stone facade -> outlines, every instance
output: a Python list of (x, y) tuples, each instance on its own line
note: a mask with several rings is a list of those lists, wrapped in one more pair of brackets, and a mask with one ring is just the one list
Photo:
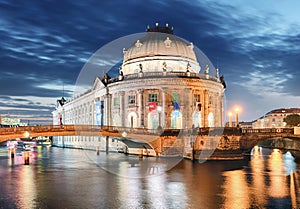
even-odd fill
[(53, 111), (53, 125), (68, 124), (80, 124), (134, 127), (142, 128), (153, 129), (161, 128), (166, 129), (180, 129), (196, 127), (223, 127), (223, 94), (226, 86), (220, 81), (218, 68), (215, 75), (210, 75), (209, 70), (208, 63), (200, 63), (206, 65), (204, 73), (200, 73), (201, 68), (197, 60), (192, 43), (187, 43), (179, 38), (169, 33), (165, 33), (147, 32), (145, 37), (137, 41), (128, 49), (123, 49), (124, 57), (123, 63), (120, 67), (120, 75), (116, 78), (110, 78), (106, 75), (96, 78), (93, 86), (89, 91), (71, 101), (59, 102), (55, 111)]

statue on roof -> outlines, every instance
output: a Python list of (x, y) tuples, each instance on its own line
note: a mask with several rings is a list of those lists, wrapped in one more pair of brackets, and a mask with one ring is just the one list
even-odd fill
[(205, 69), (205, 73), (208, 74), (209, 74), (209, 67), (206, 63)]
[(167, 70), (167, 66), (166, 62), (163, 62), (163, 71), (166, 71)]
[(189, 62), (187, 63), (186, 72), (189, 72), (191, 67), (190, 63)]

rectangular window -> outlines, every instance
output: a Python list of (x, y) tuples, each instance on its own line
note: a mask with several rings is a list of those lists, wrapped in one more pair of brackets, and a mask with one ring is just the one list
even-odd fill
[(172, 93), (172, 102), (177, 102), (179, 105), (180, 101), (180, 94), (176, 93)]
[(157, 102), (158, 100), (158, 95), (156, 94), (149, 94), (149, 102)]
[(195, 94), (193, 95), (194, 97), (194, 102), (201, 102), (201, 95), (199, 94)]
[(117, 97), (114, 98), (114, 103), (113, 103), (115, 107), (118, 106), (119, 106), (119, 98)]
[(135, 95), (129, 95), (128, 100), (128, 104), (135, 104)]
[(209, 96), (209, 104), (212, 105), (213, 103), (213, 97), (211, 96)]

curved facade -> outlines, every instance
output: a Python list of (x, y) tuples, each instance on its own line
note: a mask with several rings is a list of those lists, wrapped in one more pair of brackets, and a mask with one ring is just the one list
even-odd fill
[(59, 102), (55, 111), (53, 111), (53, 120), (54, 124), (83, 124), (134, 127), (139, 127), (151, 129), (156, 129), (160, 127), (164, 129), (179, 129), (197, 127), (219, 127), (223, 126), (223, 95), (225, 88), (225, 83), (220, 81), (218, 69), (213, 69), (215, 76), (209, 73), (208, 63), (201, 63), (202, 66), (206, 66), (203, 73), (196, 57), (193, 44), (189, 43), (171, 34), (174, 32), (167, 27), (160, 28), (157, 26), (149, 30), (144, 37), (136, 41), (127, 49), (123, 49), (124, 57), (123, 62), (120, 68), (120, 75), (116, 78), (110, 78), (106, 75), (103, 77), (97, 77), (91, 90), (81, 96), (67, 102)]

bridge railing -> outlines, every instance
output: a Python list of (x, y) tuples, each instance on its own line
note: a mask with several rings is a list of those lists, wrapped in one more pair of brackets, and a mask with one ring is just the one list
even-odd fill
[(294, 128), (282, 128), (278, 129), (274, 128), (256, 129), (245, 129), (233, 127), (218, 127), (210, 128), (206, 127), (202, 128), (184, 129), (157, 129), (137, 128), (110, 126), (84, 125), (47, 125), (45, 126), (26, 126), (6, 128), (0, 128), (0, 135), (21, 134), (27, 131), (36, 133), (43, 132), (75, 132), (85, 131), (88, 132), (99, 132), (103, 131), (114, 132), (120, 132), (121, 134), (124, 132), (133, 134), (156, 135), (175, 135), (182, 134), (205, 135), (230, 135), (253, 134), (274, 134), (278, 133), (289, 134), (294, 134)]
[(253, 133), (262, 134), (274, 134), (278, 133), (289, 134), (294, 134), (294, 129), (292, 128), (264, 128), (262, 129), (242, 129), (242, 133), (245, 134), (255, 134)]

